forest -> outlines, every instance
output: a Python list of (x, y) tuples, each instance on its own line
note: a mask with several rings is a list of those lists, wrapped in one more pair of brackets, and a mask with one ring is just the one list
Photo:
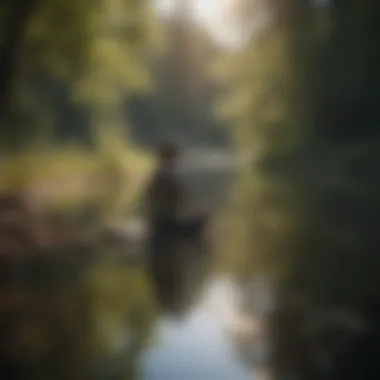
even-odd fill
[[(376, 175), (380, 162), (380, 41), (380, 3), (375, 0), (230, 0), (218, 39), (210, 29), (211, 21), (198, 22), (192, 17), (190, 0), (174, 1), (168, 11), (157, 2), (145, 0), (3, 0), (0, 4), (0, 147), (0, 190), (5, 194), (21, 190), (36, 196), (45, 207), (75, 210), (96, 198), (106, 204), (96, 215), (103, 221), (115, 213), (125, 215), (137, 212), (138, 194), (151, 167), (154, 150), (161, 141), (173, 138), (185, 147), (233, 152), (249, 159), (234, 171), (233, 179), (222, 182), (227, 194), (215, 212), (217, 221), (215, 251), (217, 271), (232, 274), (243, 281), (263, 275), (273, 290), (279, 311), (268, 322), (274, 351), (271, 364), (274, 379), (338, 379), (371, 378), (370, 374), (379, 371), (373, 359), (380, 341), (378, 268), (379, 264), (380, 182)], [(338, 312), (349, 318), (358, 318), (371, 326), (370, 353), (354, 352), (358, 360), (338, 368), (332, 377), (320, 377), (311, 360), (315, 342), (305, 338), (303, 325)], [(142, 289), (139, 272), (127, 277)], [(209, 190), (205, 203), (213, 198), (213, 190)]]

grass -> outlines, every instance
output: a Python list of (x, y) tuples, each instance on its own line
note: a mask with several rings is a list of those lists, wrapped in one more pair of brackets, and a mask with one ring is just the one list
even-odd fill
[[(71, 181), (74, 182), (78, 179), (97, 174), (101, 179), (104, 175), (104, 185), (96, 189), (83, 187), (78, 190), (75, 186), (68, 186), (68, 190), (62, 190), (49, 196), (49, 202), (53, 201), (56, 207), (68, 207), (76, 205), (94, 197), (98, 197), (105, 193), (113, 195), (123, 203), (131, 203), (138, 194), (139, 190), (151, 166), (151, 160), (148, 154), (136, 148), (129, 147), (107, 155), (83, 150), (77, 147), (70, 147), (51, 150), (30, 151), (16, 156), (6, 156), (0, 157), (0, 192), (10, 192), (16, 189), (36, 189), (55, 182), (64, 186)], [(116, 195), (118, 188), (121, 196)], [(118, 182), (112, 182), (116, 177)]]
[(37, 185), (44, 182), (50, 182), (69, 175), (78, 175), (92, 172), (99, 168), (102, 160), (94, 154), (81, 152), (65, 151), (59, 151), (57, 152), (29, 152), (15, 156), (2, 157), (0, 160), (0, 191), (11, 190), (19, 186), (26, 187)]

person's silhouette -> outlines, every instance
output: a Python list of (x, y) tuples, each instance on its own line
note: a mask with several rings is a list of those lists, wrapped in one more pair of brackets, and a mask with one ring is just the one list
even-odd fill
[(178, 164), (182, 155), (181, 149), (176, 144), (169, 142), (164, 142), (158, 151), (157, 167), (149, 184), (147, 190), (146, 204), (148, 224), (151, 237), (165, 236), (166, 238), (186, 240), (195, 242), (199, 239), (207, 222), (207, 218), (205, 214), (201, 212), (187, 190), (178, 172)]
[(178, 163), (181, 157), (181, 152), (178, 146), (170, 142), (166, 142), (159, 148), (157, 156), (157, 167), (149, 184), (147, 190), (146, 205), (148, 222), (151, 232), (156, 231), (163, 231), (163, 229), (172, 233), (172, 229), (176, 223), (181, 210), (181, 204), (184, 198), (184, 186), (178, 175), (177, 168)]
[(184, 253), (199, 251), (202, 232), (205, 221), (204, 216), (197, 210), (193, 201), (189, 195), (178, 171), (178, 164), (182, 155), (181, 149), (175, 143), (167, 142), (160, 146), (157, 157), (157, 166), (148, 185), (146, 193), (146, 213), (149, 239), (148, 246), (148, 262), (151, 276), (154, 283), (159, 287), (175, 287), (175, 279), (181, 276), (181, 270)]

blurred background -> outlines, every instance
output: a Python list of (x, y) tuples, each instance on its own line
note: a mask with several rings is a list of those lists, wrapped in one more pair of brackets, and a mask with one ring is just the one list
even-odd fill
[[(380, 315), (379, 270), (380, 182), (377, 175), (380, 165), (380, 2), (372, 0), (0, 0), (0, 371), (2, 379), (245, 380), (379, 379), (380, 373)], [(157, 146), (165, 139), (177, 141), (185, 151), (182, 172), (202, 208), (212, 215), (212, 232), (207, 256), (180, 257), (171, 269), (170, 285), (152, 282), (145, 270), (144, 240), (145, 236), (142, 195), (152, 170)]]

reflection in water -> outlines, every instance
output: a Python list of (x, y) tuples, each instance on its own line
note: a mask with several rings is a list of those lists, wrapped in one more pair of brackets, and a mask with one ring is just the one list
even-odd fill
[(273, 301), (271, 295), (265, 283), (261, 280), (237, 282), (236, 280), (226, 278), (218, 281), (214, 286), (213, 291), (213, 302), (215, 313), (223, 322), (225, 329), (234, 345), (237, 357), (244, 366), (249, 369), (253, 369), (255, 375), (255, 379), (259, 380), (268, 378), (268, 373), (267, 369), (269, 365), (270, 351), (268, 344), (268, 338), (266, 322), (267, 318), (273, 307)]
[(91, 305), (90, 316), (93, 327), (93, 349), (92, 354), (94, 359), (93, 378), (106, 379), (135, 379), (135, 363), (139, 353), (150, 341), (155, 313), (153, 299), (144, 273), (141, 268), (116, 265), (119, 263), (110, 261), (97, 264), (88, 271), (89, 296)]
[(153, 259), (148, 263), (151, 282), (159, 305), (162, 310), (176, 316), (183, 316), (195, 301), (201, 290), (206, 276), (207, 271), (208, 257), (203, 256), (191, 249), (182, 249), (165, 256), (164, 258)]
[[(228, 330), (228, 323), (218, 308), (221, 304), (227, 310), (229, 303), (228, 293), (219, 281), (207, 281), (207, 259), (192, 255), (181, 257), (181, 266), (169, 265), (174, 271), (168, 283), (152, 282), (152, 287), (143, 265), (127, 264), (125, 249), (107, 246), (94, 249), (44, 253), (19, 262), (17, 280), (11, 287), (1, 289), (1, 317), (9, 316), (7, 324), (1, 324), (2, 344), (0, 370), (2, 379), (14, 379), (101, 380), (196, 380), (252, 380), (252, 370), (244, 366), (238, 359), (231, 334)], [(11, 376), (10, 372), (17, 368), (18, 373)], [(164, 313), (160, 313), (156, 306), (157, 302)], [(160, 296), (156, 301), (152, 292)]]
[[(62, 249), (21, 258), (10, 266), (2, 262), (1, 273), (11, 274), (10, 278), (3, 277), (0, 290), (0, 379), (64, 380), (252, 380), (252, 371), (239, 361), (227, 323), (215, 304), (229, 305), (227, 293), (219, 281), (209, 281), (208, 259), (189, 252), (166, 261), (147, 276), (146, 270), (136, 249), (130, 250), (108, 239), (104, 246), (93, 248)], [(217, 208), (221, 197), (215, 196), (230, 176), (222, 173), (215, 176), (206, 173), (195, 182), (195, 192), (211, 195), (201, 203)]]
[(252, 371), (241, 365), (236, 357), (233, 344), (226, 330), (226, 322), (219, 310), (219, 306), (225, 308), (229, 306), (230, 299), (225, 291), (224, 281), (215, 280), (210, 281), (198, 303), (191, 308), (185, 317), (180, 322), (162, 318), (159, 327), (159, 338), (157, 346), (147, 351), (141, 360), (142, 372), (142, 380), (229, 380), (252, 380)]
[(4, 373), (6, 364), (10, 367), (18, 367), (18, 372), (15, 378), (26, 379), (133, 379), (135, 375), (135, 359), (140, 351), (148, 345), (155, 314), (154, 305), (144, 271), (140, 268), (121, 265), (110, 258), (105, 262), (97, 258), (100, 252), (72, 251), (46, 253), (24, 261), (22, 265), (24, 274), (13, 287), (2, 291), (1, 314), (3, 318), (10, 315), (6, 324), (2, 323), (2, 338), (8, 330), (7, 340), (2, 339), (2, 379), (11, 378), (9, 374), (12, 368), (7, 369), (8, 375)]

